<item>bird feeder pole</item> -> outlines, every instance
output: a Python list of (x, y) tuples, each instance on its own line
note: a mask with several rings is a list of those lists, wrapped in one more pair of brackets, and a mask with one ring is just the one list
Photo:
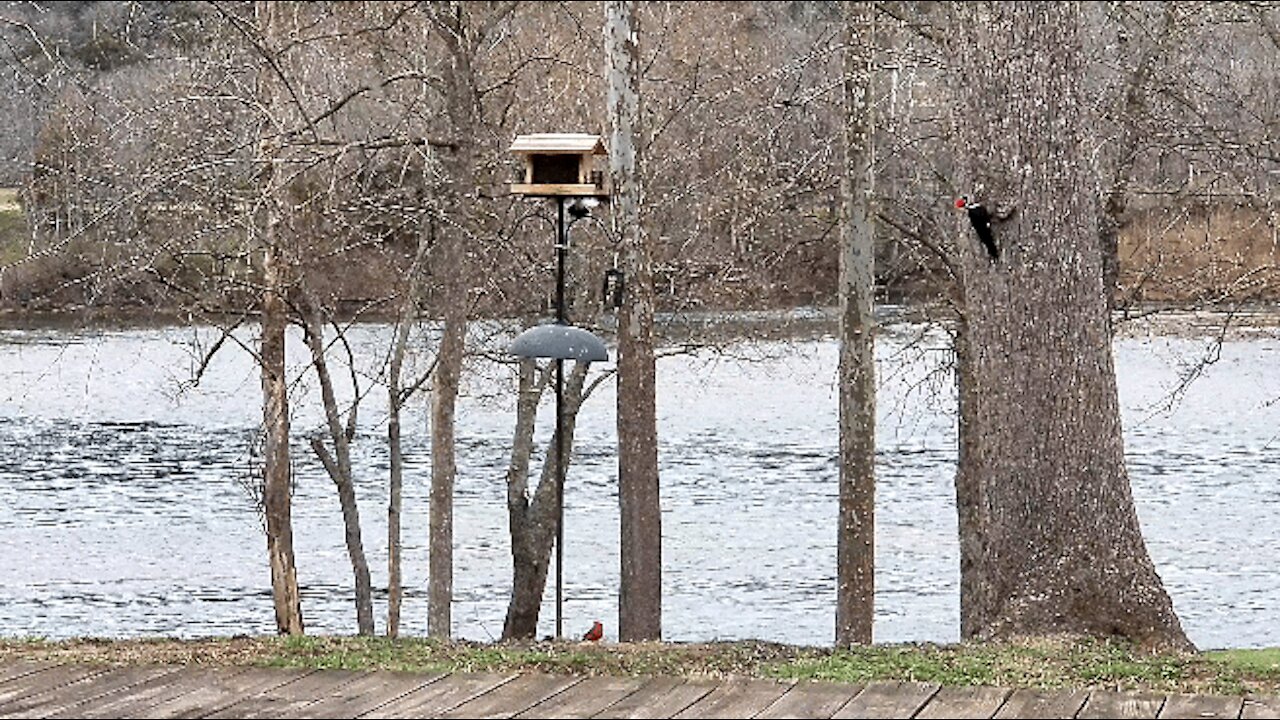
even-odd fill
[(556, 400), (555, 451), (556, 523), (555, 638), (563, 639), (564, 495), (568, 449), (564, 413), (564, 360), (592, 361), (607, 360), (608, 354), (602, 342), (589, 332), (568, 326), (565, 303), (565, 266), (568, 248), (568, 229), (565, 218), (567, 201), (575, 202), (574, 218), (584, 217), (594, 200), (607, 198), (608, 192), (603, 183), (603, 173), (591, 169), (593, 157), (605, 154), (604, 146), (598, 136), (573, 134), (545, 134), (518, 136), (510, 151), (523, 157), (525, 165), (522, 181), (511, 185), (512, 193), (534, 197), (553, 197), (557, 199), (555, 325), (534, 327), (521, 334), (512, 344), (511, 352), (519, 357), (553, 359), (555, 363)]
[[(564, 358), (556, 358), (556, 365), (556, 480), (556, 558), (555, 637), (561, 640), (563, 636), (564, 499), (565, 479), (565, 434), (563, 404), (564, 376)], [(565, 221), (565, 196), (557, 196), (558, 215), (556, 255), (557, 259), (557, 281), (555, 299), (557, 325), (566, 325), (565, 296), (565, 262), (567, 251), (567, 231)]]

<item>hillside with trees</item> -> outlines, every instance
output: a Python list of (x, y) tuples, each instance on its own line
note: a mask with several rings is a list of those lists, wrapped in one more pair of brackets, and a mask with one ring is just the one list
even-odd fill
[[(243, 26), (249, 4), (184, 2), (9, 3), (3, 11), (4, 52), (0, 184), (18, 189), (3, 229), (1, 304), (8, 310), (95, 307), (239, 312), (262, 272), (245, 254), (242, 229), (253, 205), (254, 47)], [(284, 108), (271, 117), (297, 209), (295, 262), (315, 293), (348, 313), (389, 312), (389, 291), (412, 263), (423, 213), (444, 220), (452, 172), (474, 174), (477, 202), (466, 210), (471, 252), (487, 271), (471, 282), (476, 313), (512, 317), (545, 305), (546, 218), (505, 192), (517, 169), (506, 151), (516, 134), (544, 131), (602, 132), (606, 118), (598, 76), (600, 7), (592, 3), (478, 3), (466, 12), (492, 25), (461, 68), (417, 4), (317, 4), (291, 9)], [(835, 304), (839, 181), (834, 160), (840, 124), (839, 4), (818, 2), (644, 4), (641, 21), (655, 41), (642, 61), (647, 153), (645, 223), (655, 240), (654, 287), (661, 311)], [(1118, 271), (1117, 302), (1237, 303), (1275, 298), (1279, 226), (1273, 196), (1277, 173), (1277, 8), (1267, 3), (1099, 3), (1087, 11), (1085, 94), (1099, 120), (1087, 137), (1102, 203), (1098, 225)], [(960, 30), (952, 6), (935, 3), (879, 3), (882, 44), (875, 81), (877, 171), (901, 180), (878, 186), (877, 287), (882, 300), (943, 301), (950, 292), (959, 229), (950, 200), (981, 190), (960, 186), (956, 165), (975, 150), (955, 130), (954, 91), (966, 82), (943, 46)], [(615, 237), (598, 225), (579, 230), (576, 274), (588, 288), (613, 261)], [(476, 96), (460, 107), (448, 99), (468, 86)], [(421, 285), (428, 296), (445, 286), (428, 280)], [(586, 292), (575, 300), (584, 307), (599, 300)]]

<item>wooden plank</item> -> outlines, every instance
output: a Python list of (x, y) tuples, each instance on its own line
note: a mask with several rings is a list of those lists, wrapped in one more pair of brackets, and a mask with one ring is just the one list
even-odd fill
[(1267, 696), (1263, 697), (1249, 697), (1244, 700), (1241, 718), (1248, 720), (1268, 718), (1280, 718), (1280, 696)]
[(517, 676), (512, 674), (469, 673), (455, 673), (447, 676), (398, 698), (368, 713), (366, 717), (383, 718), (407, 718), (427, 716), (437, 716), (511, 681)]
[(1104, 690), (1093, 690), (1077, 717), (1090, 719), (1105, 718), (1138, 718), (1153, 719), (1157, 717), (1165, 701), (1165, 695), (1143, 692), (1120, 692)]
[(541, 183), (537, 184), (519, 183), (512, 183), (509, 191), (513, 194), (541, 197), (564, 196), (580, 196), (584, 197), (607, 196), (608, 194), (604, 189), (593, 184), (559, 184)]
[(196, 681), (184, 684), (179, 694), (126, 716), (137, 718), (186, 718), (206, 716), (251, 695), (295, 681), (313, 673), (309, 670), (287, 669), (266, 670), (255, 668), (248, 668), (234, 674), (224, 675), (206, 669), (191, 676)]
[(523, 675), (508, 683), (466, 702), (443, 714), (442, 718), (510, 718), (543, 702), (581, 681), (581, 677), (559, 676), (536, 673)]
[[(362, 673), (346, 670), (327, 670), (314, 672), (288, 683), (271, 687), (243, 697), (230, 704), (204, 716), (215, 719), (252, 717), (257, 718), (276, 718), (297, 716), (302, 710), (316, 701), (337, 691), (360, 677)], [(278, 675), (279, 670), (256, 670), (263, 678)]]
[(192, 668), (180, 667), (172, 674), (158, 678), (153, 678), (129, 689), (129, 693), (119, 693), (102, 696), (68, 710), (52, 713), (51, 718), (101, 718), (132, 717), (147, 708), (201, 686), (209, 681), (209, 675), (225, 677), (244, 672), (245, 668)]
[(912, 718), (939, 690), (939, 685), (913, 682), (885, 682), (869, 684), (851, 700), (831, 716), (834, 718)]
[(945, 687), (939, 690), (916, 716), (921, 719), (936, 718), (991, 718), (1010, 695), (1009, 689), (981, 686)]
[(750, 718), (762, 711), (791, 689), (793, 683), (770, 680), (748, 679), (733, 679), (723, 683), (676, 715), (675, 718)]
[(0, 714), (4, 717), (48, 717), (57, 713), (72, 712), (79, 706), (101, 697), (128, 690), (149, 680), (166, 676), (177, 671), (175, 666), (144, 666), (120, 668), (73, 683), (54, 692), (42, 694), (4, 707)]
[(634, 692), (607, 708), (596, 716), (602, 718), (669, 718), (682, 711), (712, 691), (717, 685), (707, 682), (697, 682), (663, 677), (651, 679)]
[(599, 677), (588, 677), (560, 693), (541, 702), (516, 716), (518, 718), (563, 718), (568, 719), (591, 718), (634, 692), (644, 685), (645, 681), (637, 678)]
[(32, 661), (18, 661), (6, 663), (0, 665), (0, 683), (2, 683), (51, 668), (53, 664), (30, 662)]
[(1060, 690), (1056, 691), (1024, 688), (1015, 690), (994, 715), (995, 718), (1074, 718), (1087, 700), (1089, 694), (1087, 690)]
[(833, 683), (817, 683), (805, 681), (798, 684), (755, 717), (772, 719), (787, 718), (829, 718), (862, 690), (865, 686)]
[(45, 670), (17, 677), (0, 685), (0, 712), (4, 712), (6, 708), (15, 706), (28, 698), (55, 691), (69, 684), (106, 672), (109, 668), (104, 666), (58, 665)]
[(306, 707), (305, 715), (310, 718), (354, 718), (371, 712), (397, 699), (444, 677), (445, 673), (419, 674), (377, 671), (366, 674)]
[(1171, 694), (1167, 698), (1158, 718), (1238, 718), (1243, 708), (1243, 698), (1201, 695)]

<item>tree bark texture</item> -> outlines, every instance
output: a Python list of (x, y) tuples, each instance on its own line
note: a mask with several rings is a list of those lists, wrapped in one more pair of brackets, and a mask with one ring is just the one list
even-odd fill
[(979, 408), (978, 383), (966, 318), (962, 313), (959, 318), (955, 338), (955, 360), (957, 387), (958, 445), (957, 472), (955, 490), (959, 535), (961, 637), (965, 639), (977, 637), (981, 629), (979, 622), (984, 620), (992, 603), (989, 594), (994, 585), (985, 575), (991, 568), (984, 558), (983, 542), (989, 531), (988, 504), (983, 475), (972, 458), (979, 457), (981, 436), (969, 429), (979, 427), (980, 419), (975, 415)]
[[(257, 181), (260, 201), (266, 209), (261, 224), (263, 289), (260, 303), (262, 331), (260, 353), (264, 432), (263, 465), (263, 501), (276, 623), (279, 634), (301, 635), (304, 629), (295, 567), (291, 515), (291, 496), (292, 488), (289, 437), (289, 415), (285, 358), (286, 314), (285, 295), (288, 284), (288, 263), (283, 247), (280, 189), (274, 168), (281, 155), (281, 146), (273, 137), (272, 117), (267, 116), (259, 123), (259, 164)], [(264, 60), (258, 74), (256, 92), (265, 112), (269, 114), (276, 105), (277, 81), (273, 68)], [(269, 47), (274, 37), (277, 5), (260, 0), (255, 7), (263, 42)]]
[(872, 200), (874, 191), (872, 134), (871, 75), (873, 10), (868, 3), (845, 2), (843, 165), (841, 176), (842, 217), (839, 262), (840, 338), (839, 375), (839, 519), (837, 543), (837, 569), (836, 646), (841, 647), (872, 643), (874, 611), (874, 554), (876, 390), (875, 386), (873, 301), (874, 293), (874, 244), (875, 228)]
[(654, 640), (661, 638), (661, 516), (657, 446), (653, 325), (654, 304), (652, 268), (652, 250), (641, 219), (643, 192), (639, 150), (641, 137), (639, 31), (635, 2), (610, 0), (605, 3), (604, 45), (606, 58), (607, 108), (610, 130), (609, 157), (615, 235), (619, 243), (626, 290), (618, 316), (617, 430), (618, 434), (621, 572), (619, 602), (619, 639), (624, 642)]
[(403, 448), (401, 438), (401, 412), (403, 401), (400, 380), (408, 332), (403, 314), (396, 330), (396, 338), (388, 375), (389, 410), (387, 431), (389, 459), (389, 485), (387, 514), (388, 574), (388, 599), (386, 636), (393, 639), (398, 637), (403, 596), (402, 565), (401, 515), (403, 504)]
[[(537, 407), (550, 375), (551, 365), (538, 380), (533, 360), (521, 362), (519, 395), (512, 453), (507, 475), (507, 497), (513, 568), (513, 585), (501, 639), (531, 639), (535, 638), (557, 527), (558, 486), (555, 480), (558, 458), (559, 436), (553, 432), (544, 460), (539, 482), (531, 499), (528, 492), (528, 479)], [(589, 363), (576, 363), (565, 383), (564, 414), (565, 447), (572, 448), (576, 421), (584, 396), (584, 386)], [(572, 461), (571, 450), (566, 459), (566, 473)]]
[[(455, 415), (465, 343), (466, 321), (465, 288), (461, 277), (444, 278), (441, 299), (445, 303), (443, 328), (432, 386), (431, 419), (432, 450), (431, 455), (432, 472), (429, 499), (428, 636), (447, 639), (451, 633), (453, 522), (453, 499), (456, 474), (456, 436)], [(444, 239), (434, 264), (442, 268), (461, 268), (463, 264), (462, 238), (455, 232), (440, 233)]]
[(477, 189), (476, 135), (482, 128), (482, 114), (474, 67), (477, 33), (470, 27), (463, 2), (446, 2), (430, 9), (436, 36), (449, 54), (444, 70), (445, 104), (456, 143), (454, 149), (442, 159), (447, 175), (443, 198), (448, 214), (436, 235), (437, 243), (431, 254), (443, 319), (443, 328), (434, 377), (431, 409), (432, 461), (429, 520), (428, 636), (445, 639), (451, 635), (453, 512), (453, 497), (456, 474), (456, 441), (455, 412), (465, 346), (469, 275), (467, 243), (475, 225), (470, 215)]
[(964, 70), (957, 114), (972, 198), (993, 209), (1011, 208), (1014, 214), (994, 227), (1001, 258), (990, 261), (966, 221), (962, 223), (964, 323), (960, 377), (972, 385), (961, 389), (961, 460), (957, 480), (962, 554), (962, 611), (964, 636), (981, 638), (1062, 632), (1126, 637), (1148, 646), (1190, 646), (1145, 548), (1127, 476), (1111, 347), (1093, 178), (1083, 141), (1091, 122), (1082, 84), (1081, 7), (1071, 3), (1012, 3), (968, 4), (953, 60)]
[[(343, 425), (327, 361), (321, 308), (314, 299), (307, 298), (306, 339), (319, 383), (329, 434), (334, 449), (331, 453), (320, 437), (311, 437), (310, 445), (336, 487), (344, 524), (344, 539), (353, 573), (354, 593), (358, 635), (371, 637), (375, 631), (373, 613), (371, 577), (364, 549), (350, 453), (350, 435)], [(350, 425), (353, 431), (355, 426), (353, 416)], [(359, 389), (355, 388), (354, 396), (359, 397)]]

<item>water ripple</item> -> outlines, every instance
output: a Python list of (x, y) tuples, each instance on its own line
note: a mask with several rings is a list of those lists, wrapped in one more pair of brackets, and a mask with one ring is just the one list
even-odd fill
[[(0, 463), (0, 606), (0, 635), (196, 636), (271, 632), (272, 613), (261, 520), (242, 482), (249, 477), (258, 416), (256, 371), (245, 356), (219, 356), (197, 389), (181, 384), (192, 363), (189, 328), (72, 334), (62, 331), (0, 333), (0, 445), (10, 449)], [(820, 340), (772, 345), (753, 364), (669, 357), (660, 364), (659, 395), (664, 541), (664, 636), (674, 640), (753, 638), (827, 645), (833, 634), (836, 502), (835, 344)], [(1154, 412), (1177, 382), (1178, 360), (1201, 347), (1194, 339), (1127, 340), (1116, 345), (1132, 487), (1151, 553), (1192, 639), (1203, 646), (1280, 645), (1280, 578), (1267, 563), (1280, 553), (1280, 441), (1280, 375), (1273, 371), (1279, 340), (1262, 335), (1226, 344), (1222, 359), (1171, 410)], [(877, 453), (877, 640), (948, 641), (958, 639), (958, 553), (952, 483), (955, 463), (954, 398), (917, 391), (942, 353), (898, 353), (894, 345), (915, 340), (909, 333), (882, 338), (879, 449)], [(513, 412), (510, 401), (476, 379), (461, 403), (455, 531), (456, 634), (486, 640), (499, 632), (511, 583), (504, 484)], [(605, 384), (585, 405), (566, 491), (566, 610), (571, 629), (616, 617), (618, 512), (612, 388)], [(352, 633), (350, 579), (334, 487), (305, 446), (305, 436), (321, 427), (313, 392), (299, 368), (295, 404), (295, 538), (307, 626), (317, 632)], [(430, 461), (424, 406), (414, 405), (407, 420), (405, 509), (406, 633), (425, 633), (427, 480)], [(376, 585), (385, 584), (385, 410), (371, 406), (354, 449), (366, 546)], [(375, 349), (387, 339), (385, 326), (356, 328), (355, 346)], [(369, 351), (365, 378), (376, 374), (377, 352)], [(301, 343), (293, 343), (291, 361), (301, 369)], [(550, 603), (545, 605), (542, 632), (550, 632)], [(537, 438), (545, 445), (549, 422), (542, 422)], [(478, 376), (505, 377), (492, 367)]]

